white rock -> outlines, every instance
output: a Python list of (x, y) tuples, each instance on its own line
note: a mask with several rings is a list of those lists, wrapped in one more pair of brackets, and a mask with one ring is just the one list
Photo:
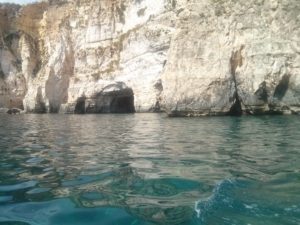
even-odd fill
[[(7, 6), (0, 8), (0, 76), (0, 107), (24, 107), (27, 112), (75, 112), (77, 107), (92, 107), (91, 104), (98, 105), (97, 111), (101, 111), (99, 101), (105, 101), (105, 108), (123, 96), (126, 101), (128, 90), (133, 91), (135, 112), (157, 111), (163, 107), (171, 116), (190, 116), (236, 114), (247, 113), (300, 113), (300, 49), (300, 2), (296, 0), (285, 1), (269, 0), (228, 1), (206, 0), (154, 0), (133, 1), (127, 0), (109, 1), (84, 0), (61, 2), (57, 0), (49, 4), (45, 2), (29, 5), (22, 8)], [(101, 96), (106, 92), (110, 94), (109, 98)], [(120, 88), (119, 84), (126, 85)]]

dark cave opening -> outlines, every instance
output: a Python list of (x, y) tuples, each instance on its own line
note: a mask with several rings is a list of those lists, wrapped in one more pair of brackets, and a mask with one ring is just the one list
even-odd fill
[(242, 104), (236, 92), (235, 95), (235, 101), (231, 108), (230, 107), (230, 111), (229, 111), (228, 115), (233, 116), (241, 116), (243, 114), (242, 105)]
[(78, 99), (76, 103), (74, 112), (77, 114), (88, 113), (88, 114), (95, 113), (103, 114), (108, 113), (135, 113), (134, 98), (133, 90), (130, 88), (125, 88), (121, 89), (118, 85), (117, 87), (110, 85), (112, 86), (108, 86), (108, 90), (114, 88), (119, 90), (106, 91), (102, 91), (95, 95), (90, 98), (82, 98)]
[(74, 113), (79, 114), (84, 114), (86, 110), (85, 107), (85, 98), (79, 98), (76, 103)]
[(133, 113), (135, 112), (134, 103), (134, 96), (132, 95), (128, 95), (130, 96), (115, 96), (112, 100), (110, 106), (110, 113)]
[(274, 97), (280, 100), (282, 100), (287, 92), (289, 87), (290, 77), (289, 73), (288, 75), (284, 75), (282, 79), (277, 86), (274, 92)]

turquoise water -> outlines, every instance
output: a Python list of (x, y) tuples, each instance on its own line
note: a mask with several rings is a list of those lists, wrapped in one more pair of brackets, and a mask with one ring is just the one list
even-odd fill
[(202, 118), (168, 118), (160, 114), (136, 114), (129, 115), (32, 115), (0, 116), (0, 225), (150, 225), (154, 224), (177, 225), (300, 225), (300, 120), (298, 116), (226, 117)]

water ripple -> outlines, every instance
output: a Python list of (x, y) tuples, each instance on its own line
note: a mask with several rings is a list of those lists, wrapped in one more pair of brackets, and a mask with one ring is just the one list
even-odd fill
[(299, 169), (300, 161), (299, 122), (298, 117), (273, 116), (232, 118), (228, 117), (191, 119), (187, 118), (176, 119), (157, 114), (139, 114), (135, 115), (21, 115), (13, 116), (1, 115), (0, 128), (0, 225), (57, 225), (124, 224), (205, 225), (262, 224), (267, 225), (300, 224), (300, 182)]

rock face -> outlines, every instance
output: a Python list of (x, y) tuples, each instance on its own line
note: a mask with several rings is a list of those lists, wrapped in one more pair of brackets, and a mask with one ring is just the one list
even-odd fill
[(21, 7), (12, 4), (0, 5), (0, 107), (25, 109), (26, 112), (47, 113), (108, 113), (165, 111), (172, 116), (227, 115), (274, 113), (300, 113), (300, 2), (296, 0), (251, 0), (245, 1), (221, 0), (89, 0), (63, 1), (54, 0)]
[(297, 113), (300, 109), (299, 83), (300, 79), (299, 60), (300, 34), (299, 17), (300, 2), (296, 0), (288, 1), (265, 0), (235, 1), (212, 1), (199, 1), (188, 4), (180, 14), (169, 52), (168, 63), (163, 77), (164, 97), (166, 106), (170, 115), (204, 115), (227, 114), (239, 115), (244, 112), (251, 114), (268, 113)]

